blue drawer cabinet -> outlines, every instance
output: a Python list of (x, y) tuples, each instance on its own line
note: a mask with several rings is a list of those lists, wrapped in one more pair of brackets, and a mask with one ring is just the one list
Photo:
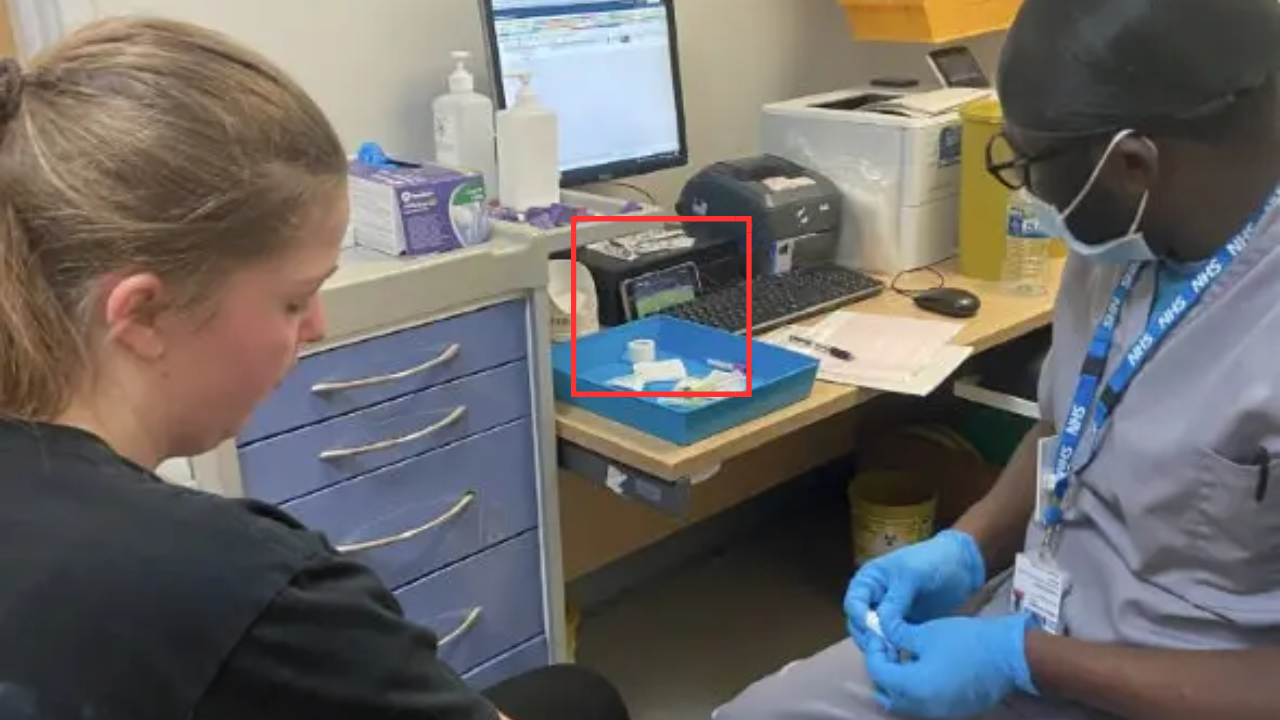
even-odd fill
[(526, 307), (524, 302), (510, 302), (306, 357), (273, 395), (256, 412), (240, 437), (241, 445), (304, 426), (525, 357), (528, 346)]
[(544, 633), (541, 593), (541, 553), (536, 533), (527, 533), (397, 591), (396, 595), (407, 617), (434, 630), (439, 638), (439, 656), (461, 675)]
[(328, 344), (305, 357), (235, 439), (194, 465), (197, 484), (222, 492), (273, 502), (312, 529), (324, 533), (338, 551), (371, 568), (396, 595), (407, 619), (437, 633), (440, 657), (476, 687), (487, 687), (511, 676), (563, 658), (563, 611), (555, 492), (553, 403), (549, 377), (550, 340), (536, 318), (545, 321), (546, 252), (534, 244), (489, 246), (419, 261), (385, 260), (343, 269), (320, 294), (331, 324)]
[(524, 359), (492, 370), (488, 370), (423, 391), (246, 446), (240, 453), (240, 468), (243, 485), (249, 494), (269, 502), (282, 503), (530, 415), (529, 366)]
[(464, 674), (463, 678), (473, 687), (484, 689), (497, 684), (506, 679), (538, 668), (546, 664), (545, 659), (548, 655), (548, 644), (545, 636), (534, 639)]
[(531, 427), (526, 419), (514, 423), (283, 505), (283, 509), (310, 527), (324, 532), (335, 546), (374, 569), (393, 589), (536, 526), (538, 519)]

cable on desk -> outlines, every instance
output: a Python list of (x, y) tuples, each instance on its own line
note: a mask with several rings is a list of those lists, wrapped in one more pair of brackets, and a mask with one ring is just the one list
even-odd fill
[(630, 190), (640, 195), (644, 198), (652, 205), (658, 205), (658, 201), (654, 195), (640, 186), (628, 182), (618, 181), (608, 181), (607, 184)]
[[(929, 265), (904, 270), (896, 274), (890, 284), (890, 289), (897, 293), (906, 297), (913, 297), (921, 293), (946, 288), (946, 278), (936, 267), (953, 259), (954, 254)], [(936, 282), (932, 287), (913, 289), (900, 287), (899, 282), (905, 277), (920, 273), (929, 273), (935, 278)]]

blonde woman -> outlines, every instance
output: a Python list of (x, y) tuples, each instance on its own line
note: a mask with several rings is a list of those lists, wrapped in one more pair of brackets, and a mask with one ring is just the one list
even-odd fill
[(367, 569), (338, 557), (326, 542), (272, 507), (191, 492), (162, 483), (152, 472), (165, 458), (198, 454), (230, 437), (294, 364), (298, 347), (325, 332), (316, 292), (334, 269), (347, 219), (344, 152), (332, 128), (312, 100), (270, 63), (212, 32), (166, 20), (131, 19), (100, 22), (75, 33), (24, 70), (11, 60), (0, 61), (0, 718), (41, 720), (320, 719), (488, 720), (504, 713), (517, 720), (626, 720), (626, 711), (612, 686), (585, 670), (560, 666), (515, 679), (480, 697), (435, 656), (436, 638), (403, 618), (393, 597)]

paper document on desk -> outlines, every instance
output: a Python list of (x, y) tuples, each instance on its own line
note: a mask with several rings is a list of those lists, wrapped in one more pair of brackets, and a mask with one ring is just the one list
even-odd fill
[[(963, 325), (956, 323), (851, 312), (835, 312), (813, 327), (790, 326), (766, 335), (763, 340), (813, 357), (820, 362), (818, 378), (825, 381), (917, 396), (928, 395), (945, 381), (973, 352), (972, 348), (950, 344)], [(797, 335), (824, 346), (842, 349), (852, 354), (853, 360), (837, 359), (821, 349), (796, 342), (790, 339)]]

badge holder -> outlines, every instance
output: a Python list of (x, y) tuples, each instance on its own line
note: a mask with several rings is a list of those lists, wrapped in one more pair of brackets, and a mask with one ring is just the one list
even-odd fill
[[(1030, 614), (1044, 631), (1057, 635), (1063, 632), (1062, 608), (1069, 586), (1069, 577), (1058, 568), (1053, 558), (1053, 542), (1047, 542), (1037, 554), (1021, 553), (1016, 558), (1010, 601), (1011, 612)], [(1059, 445), (1057, 437), (1041, 439), (1038, 443), (1036, 484), (1035, 521), (1044, 528), (1046, 541), (1056, 535), (1056, 529), (1044, 527), (1045, 513), (1052, 501), (1055, 482), (1054, 465)]]
[(1067, 575), (1056, 568), (1052, 561), (1034, 557), (1026, 553), (1020, 553), (1016, 561), (1010, 601), (1012, 613), (1029, 613), (1043, 631), (1059, 636), (1064, 630), (1062, 615), (1063, 602), (1069, 588)]

